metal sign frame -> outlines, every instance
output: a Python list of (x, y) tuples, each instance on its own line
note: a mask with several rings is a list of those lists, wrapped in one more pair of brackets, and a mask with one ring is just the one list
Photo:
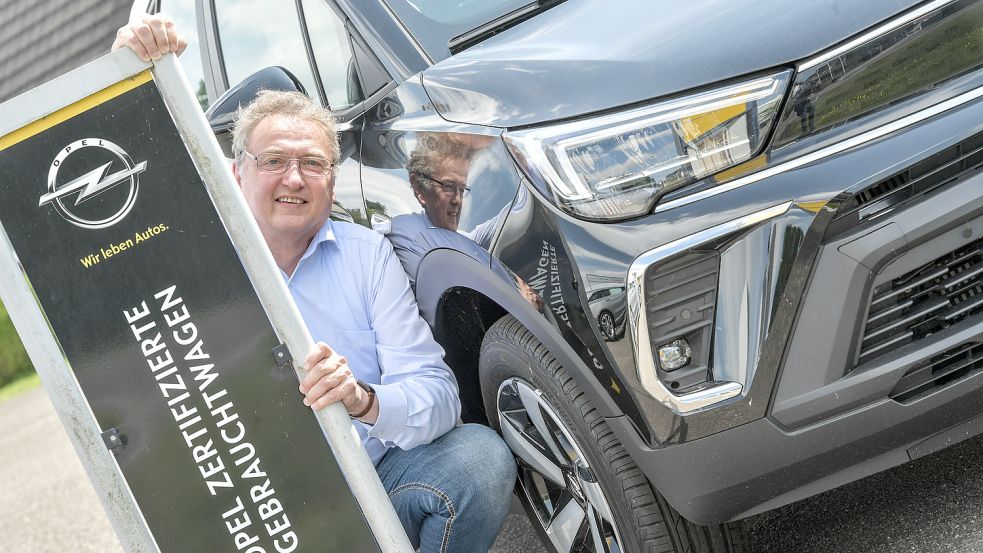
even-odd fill
[[(85, 99), (111, 86), (150, 69), (152, 77), (188, 150), (278, 338), (293, 352), (295, 373), (302, 375), (300, 363), (314, 342), (290, 295), (271, 254), (235, 182), (232, 172), (174, 55), (167, 55), (152, 63), (143, 62), (127, 48), (101, 58), (0, 105), (0, 149), (5, 148), (4, 139), (16, 138), (17, 130), (78, 103), (84, 110)], [(113, 454), (108, 449), (101, 436), (100, 427), (36, 297), (6, 231), (0, 223), (0, 295), (50, 398), (96, 491), (124, 549), (130, 552), (157, 552), (158, 547)], [(316, 412), (316, 418), (382, 552), (412, 553), (413, 549), (344, 407), (338, 403)]]

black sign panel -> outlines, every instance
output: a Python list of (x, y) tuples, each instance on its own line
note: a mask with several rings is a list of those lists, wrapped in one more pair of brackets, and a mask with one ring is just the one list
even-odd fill
[(358, 552), (379, 550), (310, 410), (303, 406), (292, 367), (279, 368), (271, 352), (279, 343), (154, 83), (146, 73), (140, 85), (109, 89), (90, 98), (52, 127), (50, 118), (20, 130), (20, 140), (0, 152), (0, 218), (55, 335), (103, 432), (115, 428), (122, 446), (114, 449), (116, 460), (162, 552), (211, 551), (267, 552), (314, 551)]

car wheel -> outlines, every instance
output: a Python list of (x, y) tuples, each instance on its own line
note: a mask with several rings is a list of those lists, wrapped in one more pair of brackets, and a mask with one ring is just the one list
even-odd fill
[(598, 317), (598, 324), (600, 329), (606, 338), (610, 340), (614, 339), (616, 335), (616, 324), (613, 315), (607, 311), (602, 311)]
[(482, 393), (490, 424), (500, 432), (516, 457), (520, 471), (516, 491), (540, 537), (552, 553), (590, 552), (595, 553), (684, 553), (737, 553), (745, 551), (740, 522), (711, 527), (698, 526), (682, 519), (651, 486), (606, 423), (567, 372), (517, 320), (508, 315), (490, 327), (481, 346), (480, 369)]

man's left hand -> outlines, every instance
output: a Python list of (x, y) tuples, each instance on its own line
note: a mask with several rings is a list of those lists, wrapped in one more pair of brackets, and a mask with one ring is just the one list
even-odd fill
[(162, 55), (172, 52), (179, 56), (187, 47), (187, 41), (182, 35), (178, 34), (173, 20), (165, 15), (161, 14), (143, 15), (141, 22), (132, 22), (119, 29), (110, 51), (115, 51), (126, 46), (132, 50), (144, 61), (158, 60)]
[[(306, 374), (300, 384), (300, 390), (304, 395), (304, 404), (317, 410), (337, 401), (341, 401), (350, 414), (363, 412), (373, 398), (360, 386), (347, 363), (347, 359), (336, 352), (324, 342), (318, 342), (305, 360), (304, 367)], [(374, 404), (371, 409), (359, 419), (370, 424), (374, 422), (378, 415), (378, 407)]]

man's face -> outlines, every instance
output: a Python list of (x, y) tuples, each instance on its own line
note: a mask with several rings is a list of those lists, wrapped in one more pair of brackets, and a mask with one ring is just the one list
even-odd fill
[[(279, 174), (260, 171), (255, 160), (247, 155), (233, 169), (249, 207), (271, 250), (282, 244), (307, 244), (329, 217), (334, 195), (334, 174), (330, 170), (327, 176), (320, 177), (304, 175), (296, 162), (291, 162), (285, 173)], [(321, 127), (310, 121), (286, 116), (275, 115), (263, 119), (253, 130), (247, 141), (246, 150), (254, 155), (277, 153), (291, 158), (318, 157), (334, 162), (330, 157), (326, 136)]]
[[(447, 158), (438, 164), (438, 168), (432, 176), (437, 182), (429, 182), (429, 187), (423, 187), (421, 192), (417, 196), (432, 224), (437, 227), (445, 228), (452, 231), (457, 231), (464, 201), (463, 196), (463, 189), (467, 182), (469, 160), (462, 158)], [(453, 187), (453, 191), (442, 189)]]

